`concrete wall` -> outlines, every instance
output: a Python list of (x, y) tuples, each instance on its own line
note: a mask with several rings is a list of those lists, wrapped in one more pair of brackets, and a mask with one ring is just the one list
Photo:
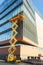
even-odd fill
[[(9, 47), (2, 47), (4, 48), (0, 47), (0, 56), (3, 55), (3, 56), (9, 54), (8, 51)], [(20, 55), (20, 46), (16, 46), (16, 50), (15, 54), (18, 55)]]
[(40, 49), (36, 47), (25, 45), (21, 45), (20, 49), (20, 53), (21, 59), (27, 59), (28, 56), (35, 57), (37, 57), (39, 53), (40, 54), (43, 54), (43, 50)]
[[(20, 55), (21, 59), (24, 60), (22, 59), (27, 59), (28, 56), (35, 57), (39, 55), (37, 54), (43, 54), (43, 50), (33, 46), (25, 45), (21, 44), (23, 45), (17, 46), (16, 47), (16, 51), (15, 55)], [(4, 48), (0, 48), (0, 56), (5, 56), (10, 53), (8, 53), (8, 48), (10, 47), (6, 47)]]
[(37, 31), (38, 39), (39, 47), (42, 47), (43, 49), (43, 20), (42, 19), (37, 12), (35, 12), (36, 18), (36, 19)]

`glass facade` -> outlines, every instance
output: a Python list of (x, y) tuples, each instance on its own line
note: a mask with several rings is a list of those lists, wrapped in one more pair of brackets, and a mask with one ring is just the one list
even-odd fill
[(31, 0), (22, 0), (24, 1), (23, 4), (23, 10), (24, 12), (23, 13), (25, 17), (23, 21), (24, 21), (23, 24), (23, 36), (24, 36), (33, 41), (36, 43), (38, 43), (37, 36), (36, 23), (35, 16), (35, 12), (33, 7), (32, 9), (31, 1), (33, 0), (29, 1)]
[(0, 35), (0, 41), (2, 41), (9, 40), (12, 36), (12, 32), (10, 31), (8, 32), (7, 32), (3, 34)]
[[(10, 28), (11, 28), (12, 23), (8, 22), (8, 23), (0, 27), (0, 32), (1, 32)], [(9, 24), (10, 24), (10, 25), (9, 26)]]
[[(1, 4), (0, 11), (0, 15), (1, 13), (0, 18), (0, 41), (2, 41), (10, 39), (12, 36), (12, 28), (11, 30), (12, 24), (9, 20), (11, 18), (17, 15), (21, 12), (23, 11), (22, 5), (23, 1), (21, 0), (6, 0)], [(19, 29), (18, 28), (18, 30), (19, 30)]]
[(27, 1), (29, 0), (22, 0), (24, 1), (23, 4), (23, 9), (24, 13), (28, 16), (33, 24), (36, 25), (35, 16), (35, 11), (33, 10), (34, 8), (33, 9), (29, 2), (31, 0)]
[(14, 17), (20, 13), (24, 13), (23, 14), (25, 17), (23, 21), (21, 23), (21, 21), (17, 23), (19, 27), (18, 28), (17, 30), (19, 34), (18, 33), (17, 37), (21, 35), (21, 36), (25, 36), (35, 42), (37, 42), (37, 36), (36, 31), (36, 27), (35, 14), (34, 9), (31, 4), (31, 1), (29, 0), (6, 0), (1, 4), (0, 11), (0, 15), (1, 13), (0, 18), (0, 41), (2, 41), (7, 40), (11, 38), (13, 34), (11, 34), (12, 31), (11, 26), (12, 28), (12, 23), (8, 20), (13, 17)]
[(25, 12), (24, 14), (25, 16), (23, 24), (23, 36), (24, 36), (29, 39), (35, 42), (36, 43), (38, 43), (37, 36), (36, 26), (34, 26), (34, 25), (28, 17), (29, 16), (26, 16)]

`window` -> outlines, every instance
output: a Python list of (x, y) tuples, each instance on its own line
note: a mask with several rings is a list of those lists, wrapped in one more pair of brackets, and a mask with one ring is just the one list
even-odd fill
[(22, 5), (20, 6), (14, 10), (9, 14), (0, 21), (0, 25), (1, 24), (8, 20), (14, 16), (16, 15), (23, 10)]
[(0, 35), (0, 41), (2, 41), (10, 39), (12, 36), (12, 31), (10, 31), (4, 34)]
[(10, 28), (11, 28), (12, 24), (13, 23), (9, 22), (8, 23), (0, 27), (0, 32), (1, 32)]

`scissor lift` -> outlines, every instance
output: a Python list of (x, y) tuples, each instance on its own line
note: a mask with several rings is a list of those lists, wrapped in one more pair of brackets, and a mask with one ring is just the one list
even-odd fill
[(12, 29), (13, 35), (10, 41), (11, 46), (10, 47), (8, 50), (9, 54), (7, 60), (9, 62), (15, 61), (16, 62), (20, 62), (22, 60), (19, 59), (18, 61), (17, 58), (14, 54), (15, 54), (16, 49), (15, 45), (17, 41), (16, 36), (18, 33), (16, 30), (18, 27), (17, 22), (20, 22), (18, 21), (23, 20), (24, 16), (20, 14), (19, 15), (15, 17), (10, 19), (10, 20), (13, 24)]

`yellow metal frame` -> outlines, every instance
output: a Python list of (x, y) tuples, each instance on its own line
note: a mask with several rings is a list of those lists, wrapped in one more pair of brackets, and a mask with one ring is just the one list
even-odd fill
[[(18, 33), (16, 30), (18, 27), (17, 23), (19, 20), (23, 20), (24, 16), (22, 15), (21, 15), (16, 16), (18, 17), (12, 18), (10, 20), (13, 24), (12, 28), (12, 32), (16, 32), (15, 33), (12, 37), (10, 41), (9, 41), (11, 45), (9, 49), (8, 50), (9, 54), (14, 56), (16, 49), (17, 48), (13, 45), (15, 45), (17, 41), (16, 36)], [(8, 57), (8, 61), (10, 61), (9, 56)], [(14, 26), (15, 26), (15, 27), (14, 28)], [(15, 42), (12, 42), (13, 41)], [(12, 49), (13, 49), (13, 50), (12, 51)]]

